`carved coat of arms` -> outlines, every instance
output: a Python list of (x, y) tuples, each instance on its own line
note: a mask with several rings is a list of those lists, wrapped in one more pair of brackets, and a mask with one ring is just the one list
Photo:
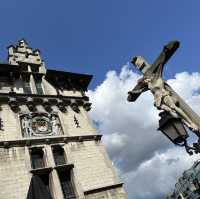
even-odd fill
[(30, 113), (32, 114), (27, 114), (21, 115), (21, 125), (23, 134), (25, 137), (36, 136), (43, 136), (60, 135), (61, 133), (61, 126), (59, 118), (57, 114), (38, 113)]

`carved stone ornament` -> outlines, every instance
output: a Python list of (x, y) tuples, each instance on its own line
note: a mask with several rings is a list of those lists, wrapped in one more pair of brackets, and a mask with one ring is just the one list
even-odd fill
[(54, 114), (42, 113), (32, 113), (28, 114), (24, 114), (20, 116), (21, 121), (21, 125), (23, 136), (25, 137), (38, 136), (36, 137), (49, 136), (54, 136), (62, 134), (62, 130), (59, 118), (57, 114), (53, 113)]

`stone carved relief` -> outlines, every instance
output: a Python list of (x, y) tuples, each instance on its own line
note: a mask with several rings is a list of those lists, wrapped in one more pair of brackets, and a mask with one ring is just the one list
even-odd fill
[(53, 113), (54, 114), (42, 113), (32, 113), (28, 114), (24, 114), (20, 116), (21, 121), (21, 125), (23, 136), (25, 137), (38, 136), (36, 137), (49, 136), (54, 136), (62, 134), (62, 130), (59, 118), (57, 114)]
[(76, 128), (80, 128), (80, 125), (78, 120), (74, 114), (74, 121)]

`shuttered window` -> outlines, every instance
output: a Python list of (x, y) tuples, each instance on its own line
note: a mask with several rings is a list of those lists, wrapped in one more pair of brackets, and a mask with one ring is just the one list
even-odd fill
[(42, 81), (40, 80), (35, 79), (35, 83), (38, 96), (39, 95), (43, 95), (44, 93), (42, 86)]
[(66, 164), (64, 152), (63, 148), (59, 146), (55, 146), (57, 147), (53, 147), (53, 152), (54, 160), (56, 165), (61, 165)]
[(44, 163), (44, 157), (43, 157), (44, 155), (42, 149), (38, 149), (36, 150), (32, 150), (30, 156), (31, 154), (31, 159), (32, 167), (33, 169), (42, 168), (45, 166)]
[(71, 172), (69, 171), (61, 171), (63, 172), (59, 172), (58, 174), (60, 181), (63, 194), (64, 198), (65, 199), (76, 199), (75, 193), (71, 178)]
[(31, 87), (30, 86), (30, 82), (28, 81), (24, 81), (23, 90), (24, 88), (24, 93), (27, 94), (32, 94)]

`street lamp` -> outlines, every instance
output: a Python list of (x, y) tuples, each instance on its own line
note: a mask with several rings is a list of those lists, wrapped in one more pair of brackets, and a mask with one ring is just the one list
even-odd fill
[(196, 142), (198, 143), (193, 143), (193, 146), (189, 146), (187, 142), (187, 139), (189, 136), (187, 131), (181, 120), (182, 119), (178, 117), (178, 118), (173, 117), (172, 115), (165, 111), (161, 112), (160, 111), (159, 117), (160, 115), (159, 126), (158, 130), (159, 130), (172, 142), (176, 145), (180, 146), (184, 146), (187, 152), (191, 155), (193, 154), (193, 150), (196, 153), (200, 153), (200, 141)]

